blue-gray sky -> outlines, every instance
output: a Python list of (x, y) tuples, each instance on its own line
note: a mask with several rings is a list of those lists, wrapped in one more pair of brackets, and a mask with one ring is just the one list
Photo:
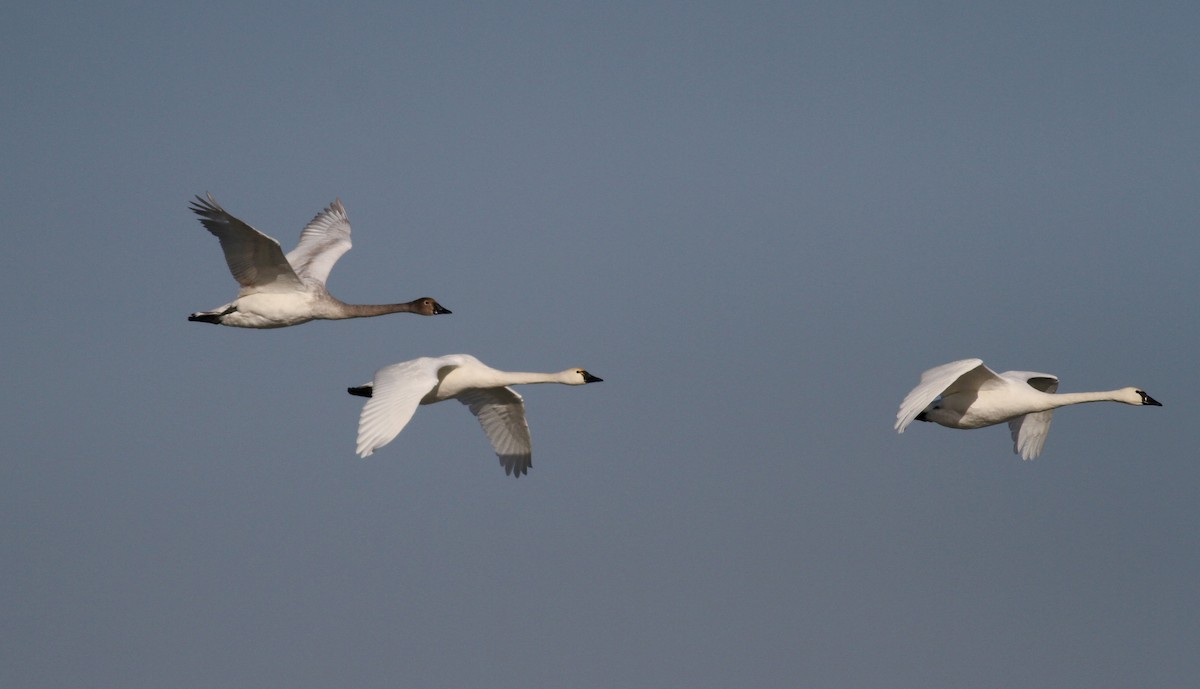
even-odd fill
[[(1196, 686), (1200, 564), (1195, 365), (1200, 154), (1199, 10), (1189, 3), (360, 3), (114, 3), (11, 7), (0, 27), (6, 226), (0, 479), (0, 685), (15, 687), (1015, 687)], [(329, 288), (348, 302), (438, 298), (454, 315), (314, 323), (279, 331), (243, 331), (184, 320), (235, 295), (217, 243), (186, 208), (203, 191), (289, 249), (313, 214), (340, 195), (353, 221), (355, 248), (336, 265)], [(526, 388), (535, 468), (519, 482), (504, 476), (476, 423), (459, 404), (423, 408), (398, 438), (367, 461), (353, 455), (359, 400), (343, 392), (389, 362), (462, 351), (515, 371), (587, 367), (603, 385)], [(897, 404), (925, 368), (972, 355), (997, 368), (1055, 372), (1065, 392), (1139, 385), (1166, 405), (1160, 409), (1098, 404), (1060, 411), (1040, 459), (1019, 461), (1004, 427), (962, 432), (918, 424), (900, 437), (891, 430)]]

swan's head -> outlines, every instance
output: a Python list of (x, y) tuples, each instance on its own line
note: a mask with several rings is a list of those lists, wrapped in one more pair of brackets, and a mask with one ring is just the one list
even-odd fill
[(441, 305), (434, 299), (429, 297), (425, 297), (410, 302), (415, 308), (415, 313), (428, 316), (447, 314), (453, 313)]
[(1147, 393), (1140, 389), (1132, 387), (1128, 387), (1120, 390), (1120, 401), (1130, 405), (1141, 406), (1162, 406), (1162, 404), (1149, 396)]
[(572, 385), (581, 385), (589, 383), (602, 382), (602, 379), (591, 374), (581, 368), (575, 368), (564, 371), (560, 374), (564, 383)]

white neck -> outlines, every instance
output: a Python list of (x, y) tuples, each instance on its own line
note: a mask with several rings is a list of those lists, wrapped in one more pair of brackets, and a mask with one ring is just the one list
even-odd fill
[(498, 371), (496, 377), (497, 381), (502, 385), (549, 383), (567, 383), (565, 374), (570, 372), (549, 373), (533, 372), (514, 372)]
[(1129, 403), (1125, 398), (1122, 390), (1105, 391), (1049, 394), (1043, 394), (1046, 403), (1045, 410), (1053, 409), (1070, 405), (1093, 402), (1109, 401)]

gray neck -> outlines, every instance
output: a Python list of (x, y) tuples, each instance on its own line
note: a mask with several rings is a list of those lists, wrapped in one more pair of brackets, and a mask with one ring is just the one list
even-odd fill
[(370, 317), (395, 313), (410, 313), (418, 311), (418, 307), (414, 302), (374, 305), (347, 304), (330, 296), (324, 303), (324, 308), (320, 309), (321, 313), (320, 317), (327, 319), (340, 319)]
[(376, 316), (394, 313), (414, 312), (418, 310), (414, 304), (408, 303), (399, 303), (397, 304), (371, 305), (346, 305), (348, 314), (347, 318)]

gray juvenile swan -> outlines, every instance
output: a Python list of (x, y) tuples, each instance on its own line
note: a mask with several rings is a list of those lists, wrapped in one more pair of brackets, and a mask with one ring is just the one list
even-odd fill
[(303, 230), (298, 245), (285, 256), (278, 242), (225, 211), (209, 193), (206, 200), (198, 196), (189, 208), (198, 215), (205, 228), (218, 237), (230, 271), (241, 286), (237, 298), (232, 302), (212, 311), (191, 313), (188, 320), (245, 328), (278, 328), (301, 324), (316, 319), (341, 319), (375, 316), (393, 313), (414, 313), (427, 316), (452, 313), (433, 299), (426, 297), (405, 303), (374, 305), (347, 304), (330, 295), (325, 286), (329, 273), (338, 259), (351, 248), (350, 225), (343, 203), (338, 199), (314, 217)]
[(1014, 452), (1026, 460), (1036, 458), (1043, 448), (1055, 408), (1089, 402), (1112, 401), (1137, 406), (1163, 406), (1140, 389), (1132, 387), (1109, 391), (1055, 394), (1059, 381), (1055, 375), (1012, 370), (998, 375), (982, 363), (982, 359), (974, 358), (949, 363), (924, 371), (920, 382), (900, 403), (894, 428), (901, 434), (913, 420), (931, 422), (954, 429), (973, 429), (1008, 422), (1014, 444)]
[(516, 384), (549, 383), (580, 385), (603, 381), (579, 367), (555, 373), (525, 373), (501, 371), (487, 366), (473, 356), (459, 354), (437, 357), (424, 357), (387, 366), (378, 370), (369, 384), (348, 388), (350, 394), (371, 398), (362, 409), (358, 428), (356, 453), (365, 458), (395, 438), (411, 419), (419, 405), (457, 399), (476, 416), (507, 474), (518, 478), (531, 468), (531, 441), (522, 397), (508, 386)]

